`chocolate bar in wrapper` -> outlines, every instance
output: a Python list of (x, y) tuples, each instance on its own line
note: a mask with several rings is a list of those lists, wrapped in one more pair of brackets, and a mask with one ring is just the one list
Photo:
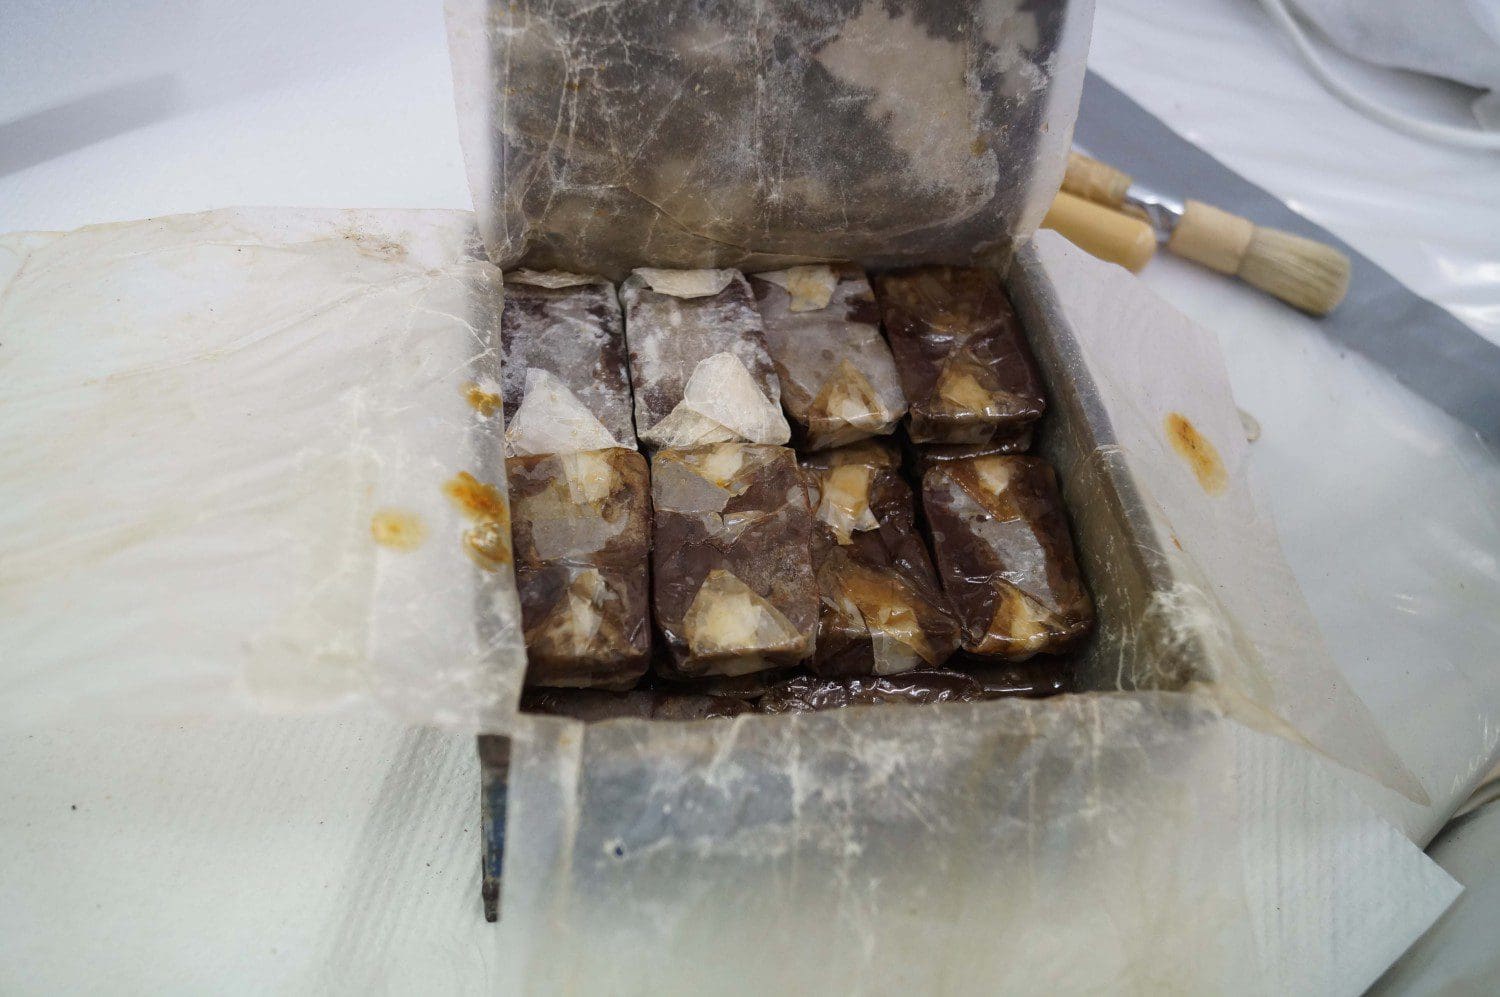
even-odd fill
[(914, 501), (911, 490), (895, 469), (849, 462), (826, 470), (805, 469), (815, 513), (813, 554), (821, 602), (816, 654), (810, 668), (822, 675), (887, 675), (943, 664), (959, 644), (958, 626), (914, 522)]
[(528, 658), (527, 686), (628, 688), (646, 671), (651, 648), (648, 585), (650, 534), (649, 486), (646, 459), (636, 451), (616, 448), (576, 453), (508, 458), (507, 469), (512, 500), (516, 571)]
[(652, 496), (654, 509), (653, 602), (656, 620), (666, 645), (667, 661), (657, 665), (667, 677), (744, 674), (797, 664), (813, 654), (818, 618), (818, 598), (811, 557), (812, 517), (804, 481), (793, 452), (782, 447), (730, 442), (701, 447), (658, 451), (652, 459)]
[[(505, 274), (501, 335), (504, 361), (501, 387), (507, 456), (573, 452), (617, 447), (636, 448), (622, 316), (614, 286), (601, 278), (564, 273), (520, 270)], [(477, 408), (492, 406), (495, 400), (484, 385), (470, 387), (470, 400)]]
[(802, 266), (750, 276), (763, 320), (766, 342), (779, 376), (782, 403), (795, 429), (799, 449), (820, 450), (892, 432), (907, 408), (889, 347), (879, 331), (879, 316), (873, 292), (863, 272), (852, 264)]
[(687, 447), (735, 440), (780, 445), (790, 440), (790, 429), (781, 411), (779, 381), (765, 343), (761, 318), (746, 278), (735, 270), (678, 271), (638, 269), (622, 284), (620, 296), (624, 309), (637, 429), (641, 442), (650, 447)]
[(1027, 456), (993, 456), (957, 461), (930, 469), (922, 479), (922, 501), (940, 577), (960, 621), (965, 651), (1019, 661), (1039, 652), (1064, 651), (1088, 632), (1093, 622), (1093, 606), (1080, 574), (1052, 468), (1043, 459)]
[(1020, 325), (996, 274), (986, 269), (929, 266), (878, 275), (874, 283), (885, 328), (910, 410), (908, 422), (911, 439), (917, 443), (976, 444), (1013, 434), (1042, 415), (1045, 405), (1041, 382)]

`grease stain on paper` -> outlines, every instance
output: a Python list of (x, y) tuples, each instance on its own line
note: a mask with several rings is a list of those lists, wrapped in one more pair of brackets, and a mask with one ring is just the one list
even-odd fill
[(467, 471), (462, 471), (445, 483), (444, 492), (475, 525), (464, 534), (463, 542), (466, 552), (482, 569), (493, 571), (512, 561), (509, 511), (505, 496), (497, 486), (479, 480)]
[(1172, 449), (1188, 463), (1204, 492), (1210, 495), (1222, 494), (1228, 488), (1228, 475), (1226, 467), (1216, 447), (1182, 414), (1173, 412), (1168, 414), (1164, 422), (1166, 434)]
[(395, 508), (383, 508), (375, 512), (371, 519), (370, 528), (373, 539), (380, 545), (403, 551), (414, 550), (422, 544), (426, 537), (426, 527), (415, 513)]
[(502, 406), (502, 397), (498, 394), (484, 389), (478, 383), (470, 381), (465, 383), (463, 387), (465, 397), (471, 407), (482, 416), (488, 418), (500, 410)]

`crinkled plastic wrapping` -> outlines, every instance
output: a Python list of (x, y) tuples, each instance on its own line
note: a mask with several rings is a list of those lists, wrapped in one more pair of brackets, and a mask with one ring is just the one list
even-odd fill
[(232, 713), (251, 703), (293, 710), (371, 710), (417, 722), (489, 727), (513, 714), (524, 667), (509, 531), (498, 398), (500, 273), (483, 259), (470, 214), (458, 212), (367, 212), (266, 209), (224, 211), (0, 239), (1, 476), (7, 498), (0, 506), (0, 658), (9, 720)]
[(497, 264), (580, 269), (621, 279), (634, 265), (686, 268), (732, 266), (749, 271), (831, 260), (877, 263), (956, 262), (1003, 257), (1038, 224), (1057, 187), (1080, 92), (1092, 3), (1022, 3), (1006, 0), (736, 0), (713, 4), (660, 0), (449, 0), (449, 31), (461, 138), (485, 244)]

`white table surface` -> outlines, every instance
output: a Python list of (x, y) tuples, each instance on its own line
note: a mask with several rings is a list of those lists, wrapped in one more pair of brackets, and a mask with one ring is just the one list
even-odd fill
[[(385, 726), (253, 718), (230, 724), (0, 734), (0, 992), (367, 989), (481, 991), (499, 975), (478, 902), (477, 766), (469, 737)], [(0, 230), (45, 229), (242, 204), (372, 207), (471, 207), (456, 138), (440, 3), (143, 0), (133, 5), (12, 0), (0, 8)], [(1282, 530), (1289, 557), (1343, 667), (1416, 769), (1451, 795), (1494, 763), (1500, 686), (1495, 623), (1477, 617), (1497, 588), (1500, 484), (1492, 458), (1406, 399), (1395, 426), (1382, 423), (1393, 387), (1278, 308), (1231, 284), (1165, 258), (1150, 266), (1145, 279), (1222, 339), (1239, 402), (1263, 424), (1253, 472)], [(1100, 0), (1091, 65), (1187, 136), (1330, 229), (1490, 338), (1500, 342), (1500, 157), (1421, 146), (1356, 116), (1316, 87), (1250, 0), (1161, 5), (1145, 0)], [(1443, 514), (1458, 540), (1446, 560), (1411, 579), (1404, 563), (1369, 555), (1387, 510), (1417, 509), (1437, 481), (1464, 490)], [(1406, 104), (1453, 117), (1461, 98), (1443, 85), (1394, 86), (1392, 76), (1360, 75)], [(1376, 495), (1352, 517), (1338, 487), (1352, 475)], [(1453, 730), (1440, 744), (1428, 736), (1438, 724)], [(1477, 875), (1472, 857), (1454, 875)]]

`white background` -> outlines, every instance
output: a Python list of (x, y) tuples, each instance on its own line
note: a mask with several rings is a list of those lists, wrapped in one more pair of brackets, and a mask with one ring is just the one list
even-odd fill
[[(0, 991), (290, 988), (480, 990), (494, 974), (478, 900), (477, 770), (470, 738), (372, 725), (253, 719), (228, 725), (0, 734)], [(50, 229), (231, 205), (471, 207), (457, 143), (440, 3), (375, 0), (105, 3), (10, 0), (0, 7), (0, 230)], [(1291, 562), (1340, 662), (1434, 794), (1457, 798), (1493, 762), (1496, 745), (1496, 559), (1500, 490), (1493, 459), (1374, 370), (1317, 338), (1315, 325), (1218, 277), (1160, 258), (1145, 279), (1221, 338), (1240, 404), (1262, 423), (1252, 470), (1280, 525)], [(1091, 65), (1185, 135), (1325, 226), (1492, 339), (1500, 341), (1500, 156), (1433, 149), (1359, 118), (1316, 87), (1250, 0), (1203, 0), (1190, 4), (1100, 0)], [(1405, 106), (1456, 119), (1466, 97), (1452, 88), (1395, 74), (1368, 74), (1337, 64)], [(1443, 530), (1402, 541), (1433, 503)], [(1439, 553), (1414, 565), (1412, 552), (1435, 544)]]

